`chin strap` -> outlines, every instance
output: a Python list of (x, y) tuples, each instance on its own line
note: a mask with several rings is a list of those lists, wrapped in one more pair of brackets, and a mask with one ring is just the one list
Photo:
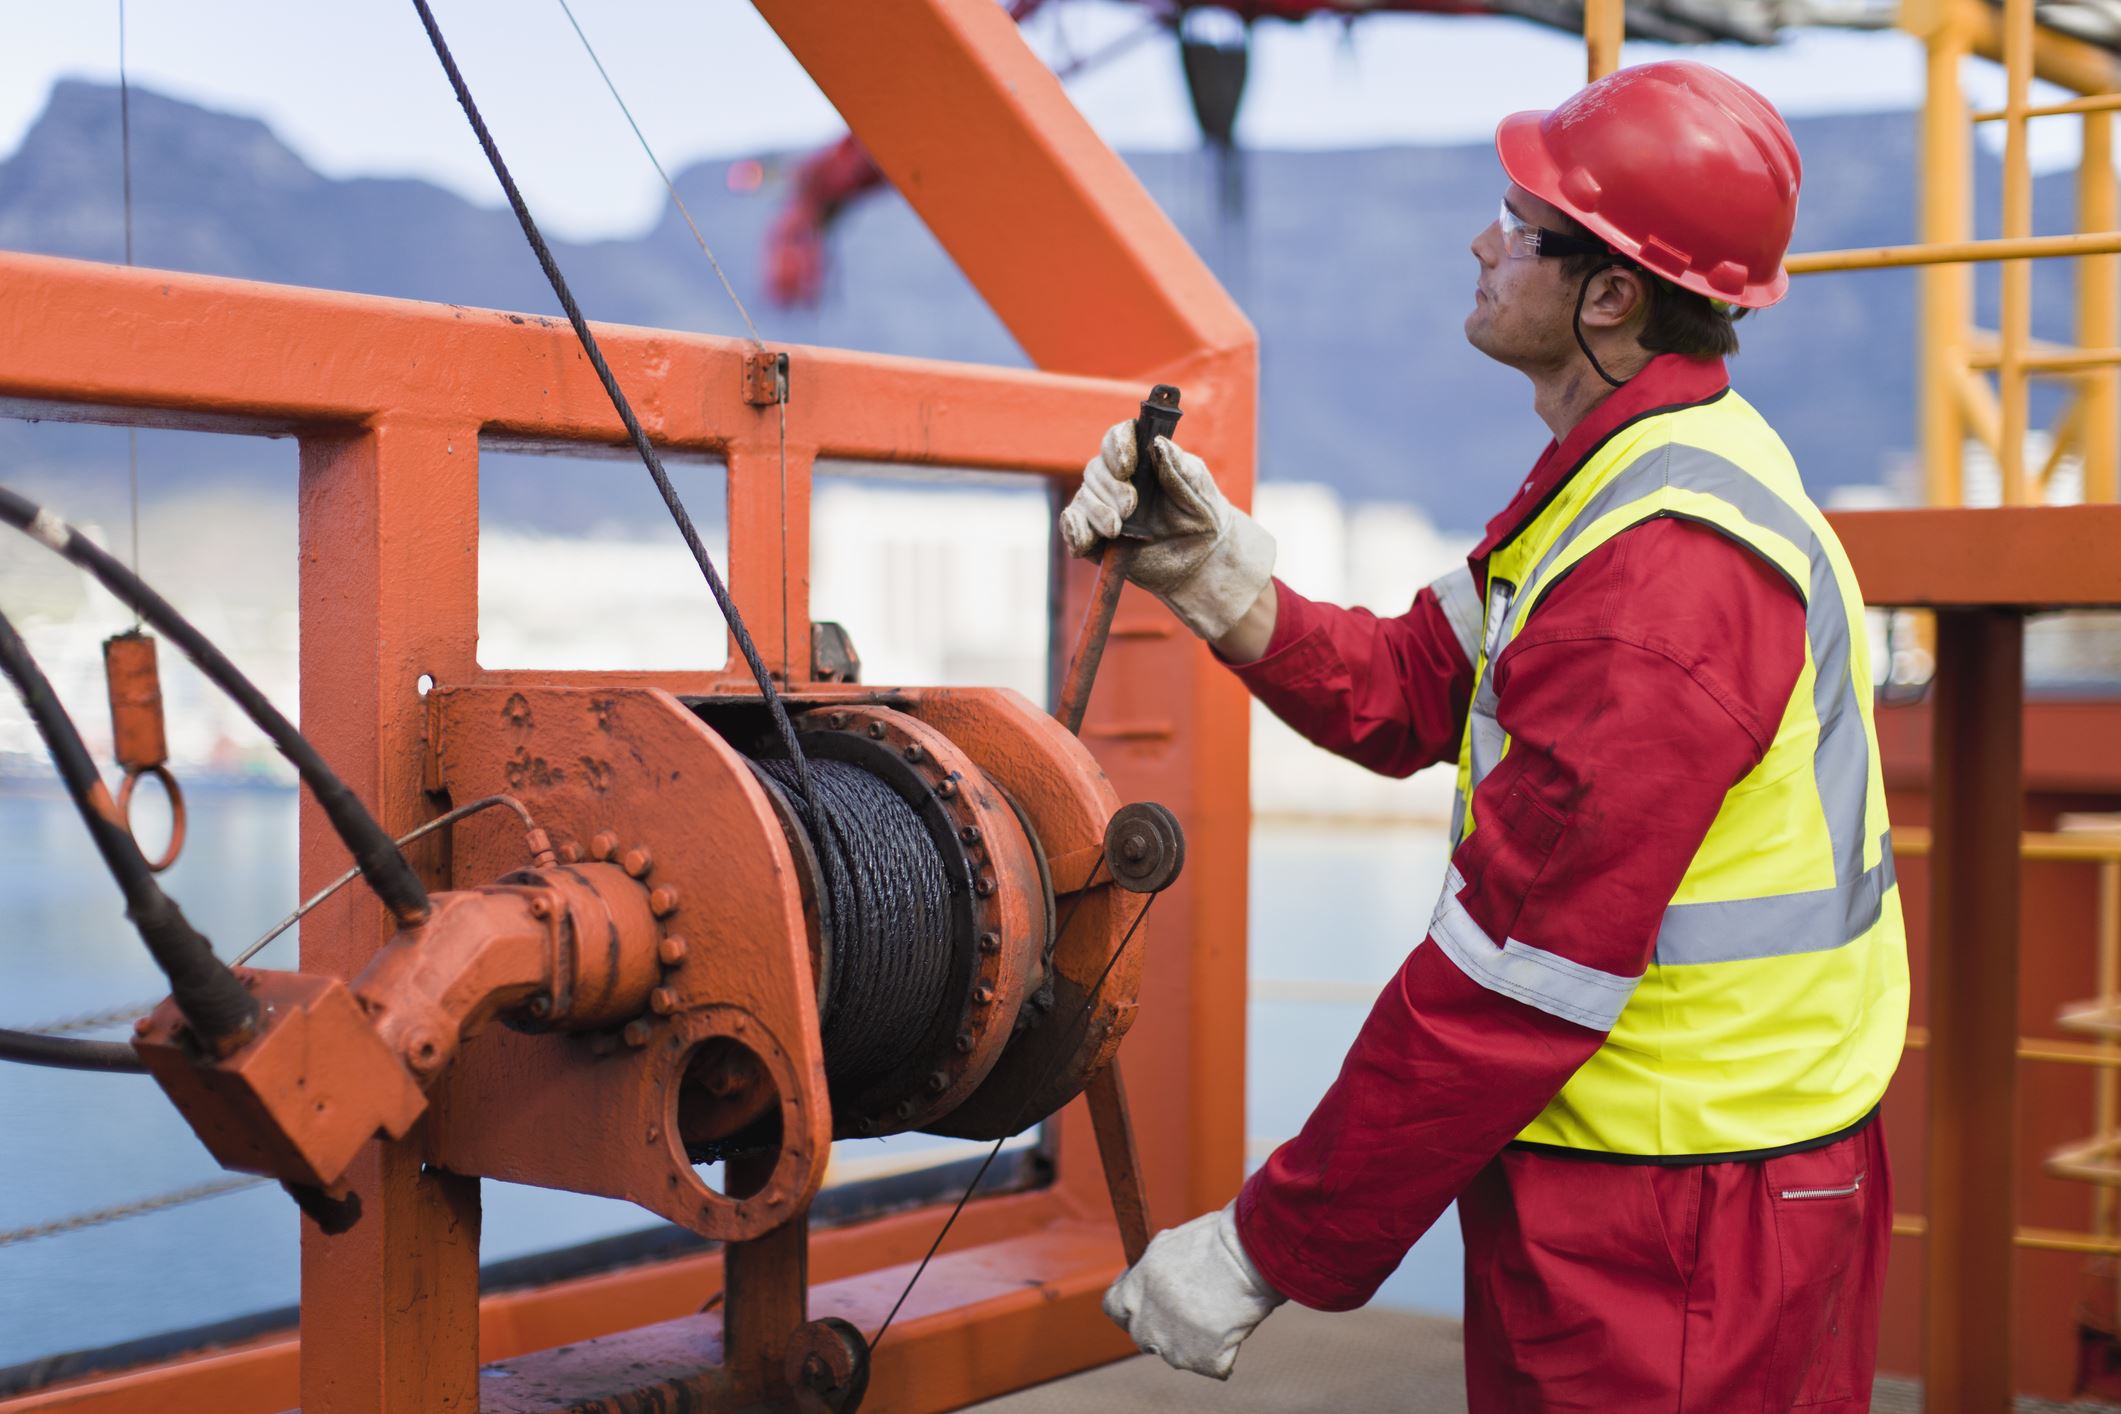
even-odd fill
[(1585, 275), (1579, 287), (1572, 324), (1572, 329), (1576, 342), (1593, 369), (1607, 384), (1616, 389), (1624, 386), (1626, 380), (1615, 378), (1603, 368), (1584, 335), (1582, 323), (1582, 313), (1590, 282), (1599, 274), (1622, 263), (1617, 258), (1600, 263)]

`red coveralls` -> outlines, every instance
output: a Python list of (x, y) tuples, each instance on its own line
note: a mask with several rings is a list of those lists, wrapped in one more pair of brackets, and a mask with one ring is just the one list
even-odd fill
[[(1246, 1251), (1275, 1289), (1306, 1306), (1335, 1311), (1362, 1305), (1454, 1198), (1464, 1233), (1466, 1386), (1474, 1410), (1696, 1411), (1867, 1410), (1892, 1206), (1880, 1123), (1825, 1147), (1762, 1161), (1670, 1164), (1574, 1156), (1512, 1143), (1606, 1036), (1474, 983), (1438, 946), (1417, 946), (1374, 1005), (1333, 1084), (1296, 1137), (1279, 1147), (1241, 1190), (1237, 1220)], [(1490, 938), (1514, 937), (1614, 975), (1641, 976), (1652, 956), (1660, 918), (1729, 789), (1756, 765), (1774, 737), (1803, 662), (1804, 608), (1789, 584), (1754, 553), (1693, 522), (1659, 518), (1614, 537), (1555, 587), (1491, 669), (1519, 771), (1492, 771), (1475, 796), (1477, 819), (1504, 820), (1499, 791), (1530, 791), (1554, 830), (1477, 829), (1461, 847), (1462, 902)], [(1398, 777), (1458, 755), (1473, 670), (1432, 590), (1396, 619), (1309, 602), (1280, 585), (1278, 623), (1264, 657), (1233, 669), (1275, 713), (1314, 743)], [(1469, 560), (1484, 601), (1486, 558), (1622, 423), (1658, 408), (1697, 401), (1726, 385), (1723, 364), (1661, 355), (1544, 455)]]

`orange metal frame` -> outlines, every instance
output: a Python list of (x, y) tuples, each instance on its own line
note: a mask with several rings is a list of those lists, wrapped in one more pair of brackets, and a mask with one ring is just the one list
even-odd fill
[[(810, 466), (818, 458), (984, 468), (1062, 479), (1153, 380), (1184, 387), (1189, 438), (1242, 502), (1252, 489), (1256, 338), (1241, 313), (990, 0), (760, 0), (759, 7), (1039, 367), (1018, 371), (800, 348), (790, 351), (784, 470), (779, 411), (745, 401), (743, 343), (638, 328), (599, 331), (611, 364), (659, 446), (727, 460), (732, 590), (761, 648), (783, 677), (805, 675), (808, 644)], [(554, 674), (481, 667), (476, 658), (479, 446), (482, 436), (553, 449), (617, 445), (621, 430), (566, 325), (538, 318), (0, 254), (0, 411), (29, 416), (291, 436), (300, 440), (302, 727), (393, 833), (427, 819), (421, 675), (447, 686), (619, 682), (693, 693), (746, 690), (733, 673)], [(418, 1132), (406, 1142), (374, 1144), (353, 1169), (368, 1216), (340, 1239), (304, 1227), (301, 1355), (292, 1337), (2, 1403), (0, 1409), (268, 1411), (299, 1401), (313, 1412), (477, 1407), (479, 1363), (690, 1313), (719, 1285), (715, 1255), (478, 1301), (476, 1182), (425, 1170)], [(1226, 1201), (1241, 1176), (1248, 731), (1243, 691), (1153, 604), (1128, 591), (1084, 734), (1123, 796), (1167, 802), (1188, 829), (1189, 875), (1159, 908), (1129, 1058), (1143, 1162), (1155, 1211), (1173, 1221)], [(950, 1408), (1117, 1357), (1129, 1348), (1096, 1305), (1122, 1261), (1087, 1123), (1077, 1105), (1062, 1117), (1052, 1186), (972, 1205), (877, 1355), (868, 1409)], [(813, 1238), (814, 1315), (843, 1313), (869, 1331), (942, 1217), (929, 1209)], [(350, 978), (390, 935), (381, 907), (349, 890), (305, 921), (301, 966)], [(347, 867), (339, 842), (305, 800), (300, 851), (305, 894)], [(1075, 567), (1065, 619), (1079, 615), (1089, 578)]]

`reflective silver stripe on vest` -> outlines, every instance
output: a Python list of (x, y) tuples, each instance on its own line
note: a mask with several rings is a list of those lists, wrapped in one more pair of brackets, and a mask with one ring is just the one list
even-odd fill
[(1469, 666), (1477, 665), (1481, 626), (1481, 601), (1469, 566), (1461, 565), (1428, 586), (1434, 592)]
[[(1884, 893), (1894, 878), (1889, 841), (1876, 870), (1863, 866), (1868, 784), (1868, 748), (1852, 669), (1848, 618), (1831, 562), (1811, 527), (1798, 512), (1740, 466), (1708, 450), (1669, 442), (1644, 454), (1612, 478), (1577, 513), (1525, 582), (1543, 597), (1549, 572), (1574, 542), (1606, 513), (1669, 486), (1712, 496), (1731, 506), (1753, 523), (1786, 539), (1807, 556), (1806, 629), (1815, 669), (1813, 705), (1819, 728), (1813, 764), (1836, 872), (1836, 886), (1830, 890), (1711, 904), (1674, 905), (1660, 934), (1657, 961), (1664, 964), (1733, 960), (1832, 949), (1859, 938), (1877, 923)], [(1500, 758), (1503, 735), (1494, 715), (1493, 662), (1516, 632), (1506, 624), (1481, 674), (1472, 709), (1472, 790)], [(1671, 914), (1701, 909), (1700, 921), (1671, 924)], [(1492, 727), (1492, 747), (1483, 749), (1482, 723)], [(1454, 811), (1454, 826), (1463, 827), (1463, 808)]]
[(1488, 990), (1506, 995), (1555, 1016), (1602, 1032), (1611, 1030), (1641, 979), (1625, 978), (1590, 967), (1511, 938), (1498, 947), (1470, 916), (1456, 896), (1467, 884), (1455, 866), (1447, 869), (1446, 884), (1429, 926), (1429, 935), (1468, 978)]
[(1889, 837), (1881, 840), (1881, 863), (1860, 875), (1855, 884), (1734, 902), (1704, 902), (1669, 905), (1659, 928), (1655, 958), (1658, 965), (1685, 965), (1829, 951), (1865, 934), (1879, 919), (1884, 895), (1897, 881)]

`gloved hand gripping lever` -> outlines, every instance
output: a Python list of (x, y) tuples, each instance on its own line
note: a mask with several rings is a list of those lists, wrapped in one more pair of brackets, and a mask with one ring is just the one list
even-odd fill
[(1136, 455), (1133, 479), (1136, 501), (1118, 536), (1105, 545), (1091, 603), (1073, 648), (1054, 715), (1072, 732), (1079, 733), (1122, 588), (1127, 582), (1129, 568), (1148, 538), (1144, 529), (1153, 502), (1161, 493), (1161, 475), (1153, 449), (1155, 437), (1171, 438), (1181, 417), (1179, 388), (1158, 383), (1142, 403), (1134, 427)]

